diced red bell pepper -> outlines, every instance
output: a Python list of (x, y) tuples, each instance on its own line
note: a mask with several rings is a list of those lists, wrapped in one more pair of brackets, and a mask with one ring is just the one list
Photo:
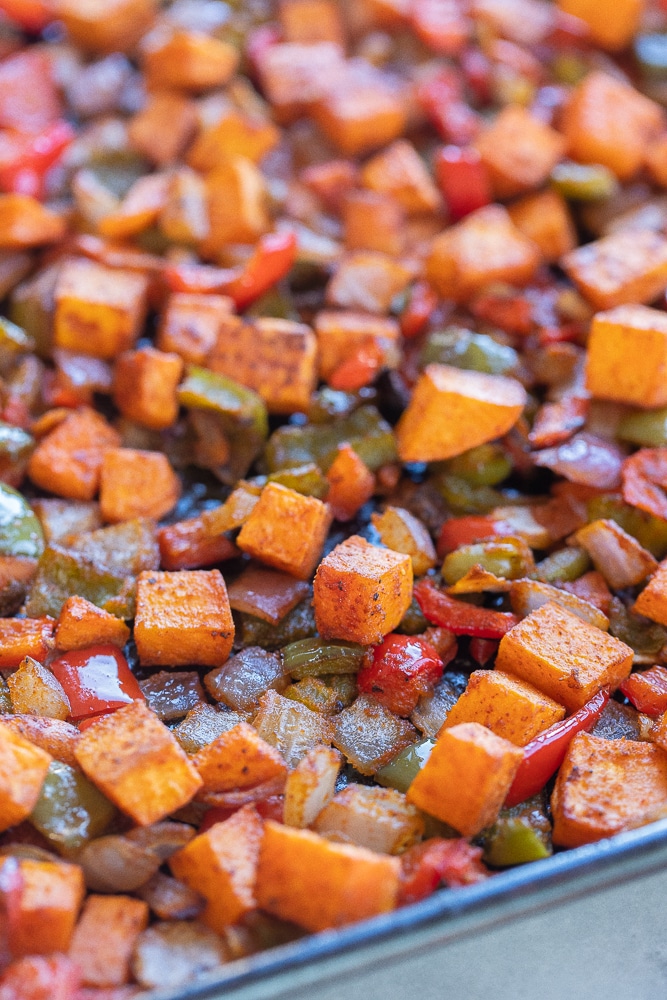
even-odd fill
[(196, 518), (164, 527), (158, 531), (158, 543), (160, 547), (162, 568), (169, 570), (191, 569), (213, 565), (241, 554), (235, 544), (224, 534), (210, 535), (200, 521)]
[(647, 670), (633, 673), (619, 685), (619, 689), (625, 697), (627, 697), (637, 710), (648, 715), (657, 716), (667, 711), (667, 668), (656, 665)]
[(352, 351), (331, 374), (327, 380), (330, 387), (338, 391), (355, 392), (373, 382), (382, 366), (383, 358), (383, 352), (375, 343), (370, 342)]
[(524, 801), (539, 792), (559, 768), (564, 759), (570, 742), (577, 733), (590, 730), (598, 720), (609, 700), (609, 692), (601, 691), (579, 710), (568, 718), (555, 724), (538, 735), (523, 748), (524, 756), (505, 800), (504, 807), (510, 807)]
[(0, 0), (0, 11), (26, 32), (32, 34), (36, 34), (42, 31), (47, 24), (55, 18), (51, 5), (41, 0)]
[(171, 265), (164, 268), (164, 277), (171, 290), (177, 292), (227, 294), (233, 299), (237, 308), (242, 310), (288, 274), (296, 258), (297, 242), (295, 234), (289, 231), (268, 234), (260, 238), (254, 253), (242, 268), (225, 269), (195, 264)]
[(457, 635), (467, 635), (491, 639), (499, 639), (520, 621), (520, 617), (508, 612), (499, 612), (478, 607), (450, 597), (436, 587), (431, 581), (424, 579), (414, 585), (414, 596), (428, 621), (447, 629)]
[(504, 295), (487, 293), (477, 296), (471, 304), (471, 312), (479, 319), (484, 320), (511, 334), (522, 335), (529, 335), (533, 328), (533, 305), (523, 294)]
[(4, 1000), (74, 1000), (78, 997), (81, 979), (79, 966), (62, 953), (51, 955), (29, 955), (14, 962), (9, 966), (0, 980), (0, 997)]
[(137, 700), (145, 701), (145, 697), (122, 652), (110, 643), (65, 653), (48, 664), (52, 672), (64, 689), (70, 702), (72, 720), (77, 721), (81, 719), (107, 713)]
[(622, 472), (622, 492), (625, 502), (660, 518), (667, 519), (667, 447), (660, 448), (643, 448), (623, 461)]
[(454, 551), (461, 546), (497, 536), (503, 532), (495, 521), (486, 515), (467, 515), (449, 519), (442, 524), (437, 544), (438, 555), (442, 557), (448, 553)]
[(470, 655), (480, 666), (484, 666), (497, 652), (498, 644), (497, 640), (473, 637), (470, 642), (469, 647)]
[(43, 50), (27, 48), (0, 62), (0, 126), (13, 129), (26, 134), (38, 134), (62, 117), (62, 105), (53, 76), (52, 63)]
[(9, 193), (18, 193), (40, 198), (44, 192), (44, 183), (47, 172), (55, 164), (72, 141), (75, 134), (73, 128), (66, 121), (57, 121), (35, 135), (25, 136), (16, 135), (12, 137), (13, 152), (10, 154), (6, 141), (0, 148), (0, 190)]
[[(445, 664), (433, 646), (419, 637), (391, 633), (369, 653), (369, 662), (365, 662), (357, 676), (357, 684), (360, 692), (373, 695), (375, 699), (397, 715), (409, 716), (414, 709), (420, 697), (435, 685), (442, 675)], [(452, 657), (456, 652), (456, 646), (453, 646)]]
[(404, 905), (418, 901), (427, 897), (443, 882), (450, 887), (458, 887), (475, 883), (488, 877), (489, 871), (481, 860), (482, 849), (471, 844), (464, 838), (447, 839), (441, 838), (431, 838), (407, 849), (401, 856), (401, 877), (399, 893), (399, 904)]
[(411, 23), (416, 34), (426, 46), (439, 54), (453, 57), (460, 53), (470, 36), (472, 26), (464, 11), (463, 6), (458, 0), (413, 0), (411, 11)]
[(422, 333), (428, 321), (438, 302), (438, 297), (430, 284), (425, 281), (417, 281), (411, 288), (407, 304), (399, 318), (401, 332), (406, 339), (413, 339)]
[(461, 147), (454, 145), (447, 145), (438, 152), (435, 161), (435, 171), (437, 181), (448, 208), (452, 221), (457, 221), (474, 211), (491, 203), (492, 199), (491, 185), (486, 167), (476, 149), (472, 147)]

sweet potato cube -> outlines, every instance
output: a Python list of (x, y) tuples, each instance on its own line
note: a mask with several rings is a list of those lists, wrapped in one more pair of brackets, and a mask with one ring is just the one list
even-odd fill
[(313, 117), (327, 138), (346, 156), (357, 156), (382, 147), (403, 134), (407, 123), (405, 100), (381, 77), (364, 80), (343, 80), (340, 86), (334, 85), (313, 107)]
[(375, 477), (352, 447), (347, 442), (338, 446), (337, 453), (326, 475), (329, 485), (329, 491), (327, 495), (327, 502), (335, 518), (340, 521), (351, 520), (362, 506), (372, 497), (375, 487)]
[(380, 515), (376, 512), (371, 515), (372, 524), (379, 533), (382, 543), (390, 549), (410, 556), (415, 576), (421, 576), (436, 565), (436, 552), (430, 535), (424, 523), (406, 509), (388, 505)]
[(645, 148), (663, 129), (663, 112), (660, 106), (623, 81), (602, 71), (594, 71), (587, 74), (573, 91), (561, 115), (560, 127), (567, 141), (569, 155), (582, 163), (598, 163), (608, 167), (621, 180), (628, 180), (638, 171), (642, 163)]
[(74, 749), (81, 735), (77, 727), (61, 720), (38, 716), (13, 714), (3, 716), (1, 722), (2, 726), (9, 729), (35, 746), (43, 750), (52, 757), (72, 766), (77, 767), (74, 755)]
[(85, 4), (78, 0), (59, 0), (57, 10), (58, 16), (64, 23), (69, 37), (74, 44), (88, 51), (99, 53), (107, 53), (121, 51), (131, 51), (152, 22), (157, 12), (158, 4), (157, 0), (85, 0)]
[(287, 772), (286, 764), (279, 752), (263, 740), (251, 725), (241, 723), (207, 745), (192, 758), (192, 762), (203, 780), (203, 790), (207, 792), (223, 792), (254, 787), (270, 780), (284, 777)]
[(228, 157), (243, 156), (257, 164), (280, 140), (280, 133), (273, 123), (265, 119), (252, 118), (230, 106), (224, 109), (220, 119), (201, 132), (187, 154), (187, 162), (192, 168), (203, 173), (215, 169), (221, 159)]
[(331, 82), (345, 72), (344, 54), (341, 45), (326, 41), (313, 43), (280, 43), (269, 46), (259, 61), (259, 72), (263, 91), (271, 104), (276, 120), (283, 124), (295, 120), (313, 102), (324, 94)]
[(65, 236), (67, 227), (64, 218), (44, 206), (33, 196), (21, 194), (1, 194), (0, 199), (0, 250), (21, 250), (57, 242)]
[(215, 345), (208, 358), (207, 367), (231, 378), (252, 389), (260, 395), (271, 413), (284, 414), (308, 410), (311, 395), (315, 388), (317, 377), (317, 339), (308, 325), (278, 318), (260, 317), (254, 323), (222, 324)]
[(499, 670), (477, 670), (471, 674), (466, 688), (448, 714), (443, 727), (448, 729), (461, 723), (477, 722), (517, 746), (524, 746), (540, 732), (564, 718), (565, 708), (529, 684)]
[(197, 127), (197, 114), (195, 102), (183, 94), (157, 90), (149, 94), (145, 106), (128, 122), (128, 137), (131, 147), (159, 167), (164, 167), (178, 161), (194, 135)]
[(521, 749), (477, 722), (466, 722), (442, 731), (429, 757), (408, 790), (407, 799), (419, 808), (452, 826), (465, 836), (474, 836), (496, 819), (523, 756)]
[(656, 571), (637, 598), (633, 606), (633, 610), (646, 617), (663, 625), (667, 625), (667, 560), (663, 560), (658, 567)]
[(438, 364), (429, 364), (418, 379), (410, 403), (397, 424), (396, 433), (399, 455), (404, 462), (419, 461), (429, 462), (453, 457), (481, 444), (491, 441), (507, 433), (520, 417), (526, 402), (526, 392), (518, 381), (502, 376), (485, 374)]
[(329, 41), (344, 45), (344, 33), (339, 6), (334, 0), (281, 0), (279, 11), (280, 23), (286, 42), (310, 42)]
[(234, 636), (234, 627), (224, 581), (219, 570), (176, 572), (144, 572), (139, 575), (137, 583), (137, 606), (134, 634), (140, 659), (144, 666), (180, 666), (195, 664), (214, 667), (222, 665), (229, 656)]
[(649, 408), (667, 405), (667, 316), (663, 311), (640, 305), (622, 305), (608, 311), (597, 313), (593, 318), (588, 344), (586, 383), (588, 389), (594, 397), (612, 400), (630, 405)]
[(264, 563), (301, 579), (308, 579), (314, 570), (321, 553), (331, 521), (331, 512), (323, 502), (276, 483), (268, 483), (264, 488), (257, 503), (242, 527), (237, 539), (237, 545), (243, 551)]
[(638, 827), (667, 815), (667, 754), (659, 747), (650, 743), (627, 740), (608, 740), (586, 733), (580, 733), (572, 740), (558, 774), (551, 801), (554, 822), (553, 837), (555, 845), (575, 847), (602, 839), (624, 830)]
[(99, 413), (89, 408), (84, 407), (71, 413), (41, 440), (31, 457), (28, 466), (28, 474), (34, 483), (44, 489), (69, 499), (91, 501), (98, 491), (104, 453), (107, 449), (117, 447), (120, 443), (120, 436)]
[(395, 297), (406, 289), (413, 274), (410, 268), (386, 254), (367, 251), (358, 251), (347, 255), (341, 260), (333, 277), (328, 284), (326, 291), (327, 304), (342, 308), (382, 314), (387, 313)]
[(537, 245), (545, 261), (552, 263), (558, 260), (577, 246), (577, 238), (574, 223), (566, 201), (557, 191), (546, 190), (537, 193), (525, 195), (508, 207), (508, 212), (513, 223), (522, 234)]
[(98, 607), (82, 597), (74, 595), (67, 599), (63, 605), (56, 625), (55, 640), (57, 649), (65, 651), (84, 649), (90, 645), (110, 643), (122, 648), (130, 637), (130, 630), (123, 620)]
[(130, 964), (137, 938), (147, 925), (149, 917), (148, 904), (142, 900), (123, 895), (90, 895), (87, 899), (73, 934), (68, 956), (80, 967), (82, 984), (93, 987), (108, 987), (121, 986), (129, 981), (131, 975)]
[(18, 862), (24, 886), (17, 915), (11, 922), (9, 941), (11, 953), (14, 957), (33, 954), (49, 954), (53, 952), (67, 952), (85, 891), (83, 872), (79, 865), (56, 861), (42, 861), (22, 857)]
[(44, 660), (50, 650), (54, 627), (53, 619), (46, 617), (38, 618), (0, 618), (0, 671), (18, 667), (24, 658), (28, 656), (40, 661)]
[(153, 88), (183, 90), (196, 93), (215, 87), (221, 87), (228, 83), (237, 68), (239, 57), (238, 49), (230, 43), (198, 31), (174, 30), (168, 38), (157, 34), (154, 42), (149, 38), (143, 52), (143, 67), (148, 85)]
[(426, 263), (426, 276), (443, 298), (464, 302), (486, 285), (496, 282), (506, 282), (517, 285), (525, 284), (532, 278), (540, 261), (539, 248), (515, 226), (506, 209), (499, 205), (490, 205), (473, 212), (460, 222), (444, 231), (434, 239)]
[(377, 193), (388, 195), (401, 206), (409, 214), (416, 214), (434, 212), (440, 208), (441, 200), (438, 190), (424, 163), (412, 143), (406, 140), (398, 140), (366, 162), (361, 171), (361, 181), (364, 186)]
[(177, 354), (163, 352), (147, 346), (139, 350), (123, 352), (117, 359), (114, 370), (113, 399), (123, 416), (152, 430), (163, 430), (171, 426), (176, 420), (179, 409), (177, 390), (183, 371), (183, 359)]
[(54, 333), (55, 346), (105, 359), (112, 359), (120, 352), (131, 347), (143, 328), (147, 305), (148, 278), (135, 271), (109, 268), (90, 260), (73, 259), (64, 262), (58, 277), (55, 294)]
[(559, 9), (582, 20), (588, 27), (593, 44), (610, 51), (617, 51), (625, 48), (633, 39), (639, 27), (644, 6), (641, 0), (617, 0), (611, 5), (600, 6), (597, 0), (558, 0)]
[(263, 176), (256, 165), (247, 157), (235, 156), (222, 161), (206, 178), (206, 189), (208, 205), (209, 233), (200, 243), (199, 250), (202, 256), (215, 260), (227, 243), (252, 243), (270, 228), (270, 219), (267, 210), (267, 194)]
[(205, 898), (207, 903), (202, 919), (218, 933), (223, 933), (228, 926), (235, 924), (247, 913), (256, 908), (254, 890), (263, 826), (262, 820), (253, 806), (244, 806), (226, 820), (215, 824), (204, 833), (197, 836), (169, 859), (169, 865), (174, 875)]
[(98, 224), (98, 230), (103, 236), (113, 240), (123, 240), (139, 234), (156, 222), (166, 202), (169, 180), (165, 174), (147, 174), (137, 179), (116, 209), (102, 217)]
[(293, 922), (313, 932), (341, 926), (393, 910), (397, 904), (400, 867), (398, 859), (351, 845), (335, 843), (307, 830), (299, 830), (268, 820), (265, 825), (257, 873), (256, 894), (258, 905), (271, 914)]
[(361, 351), (373, 352), (381, 361), (383, 367), (393, 368), (397, 366), (400, 356), (398, 346), (400, 331), (397, 321), (389, 317), (374, 316), (363, 312), (323, 310), (316, 314), (314, 325), (318, 343), (319, 367), (321, 379), (328, 380), (336, 370), (348, 357)]
[(315, 576), (313, 602), (318, 631), (323, 638), (337, 638), (364, 644), (378, 643), (398, 625), (411, 602), (413, 575), (410, 556), (372, 545), (359, 536), (352, 536), (336, 547), (322, 560)]
[(607, 310), (625, 304), (650, 303), (662, 293), (667, 285), (667, 240), (659, 233), (646, 229), (615, 232), (593, 242), (579, 247), (566, 255), (560, 264), (582, 293), (596, 309)]
[(507, 105), (481, 133), (474, 143), (487, 169), (496, 197), (508, 198), (541, 186), (548, 178), (553, 168), (565, 152), (565, 140), (559, 132), (532, 116), (527, 109), (519, 105)]
[(615, 689), (632, 669), (633, 652), (630, 647), (554, 603), (549, 602), (527, 616), (501, 639), (496, 660), (496, 668), (521, 678), (566, 707), (569, 712), (575, 712), (603, 688)]
[(31, 812), (38, 798), (52, 758), (49, 754), (0, 722), (0, 829), (5, 830), (24, 820)]
[(61, 684), (51, 672), (38, 661), (28, 655), (7, 679), (13, 711), (20, 714), (31, 714), (66, 721), (70, 715), (70, 702)]
[(160, 519), (174, 507), (181, 493), (180, 481), (164, 453), (125, 448), (111, 448), (104, 451), (100, 479), (100, 508), (104, 521), (114, 523), (139, 518)]
[(348, 250), (370, 250), (397, 256), (403, 251), (405, 243), (404, 225), (405, 221), (404, 213), (400, 205), (390, 197), (370, 191), (351, 190), (343, 196), (342, 213), (345, 235), (345, 245)]
[(240, 326), (241, 319), (231, 316), (233, 304), (229, 297), (217, 295), (201, 295), (185, 293), (174, 293), (169, 299), (158, 330), (157, 346), (161, 351), (176, 353), (186, 362), (194, 364), (202, 364), (216, 344), (219, 332), (226, 321), (230, 321), (230, 331)]
[(143, 702), (136, 701), (98, 720), (84, 731), (75, 749), (76, 760), (89, 779), (122, 811), (131, 817), (139, 826), (147, 826), (162, 819), (188, 803), (202, 785), (201, 778), (172, 734)]

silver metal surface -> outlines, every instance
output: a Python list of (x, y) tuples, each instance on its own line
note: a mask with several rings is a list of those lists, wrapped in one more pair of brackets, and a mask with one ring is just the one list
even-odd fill
[(609, 1000), (656, 1000), (667, 995), (667, 820), (500, 875), (476, 886), (441, 892), (422, 903), (344, 930), (317, 935), (225, 967), (221, 972), (186, 989), (155, 994), (155, 1000), (373, 1000), (567, 1000), (579, 996)]

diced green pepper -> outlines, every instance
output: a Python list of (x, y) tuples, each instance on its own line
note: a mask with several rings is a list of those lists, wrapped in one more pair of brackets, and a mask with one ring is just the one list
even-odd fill
[(385, 765), (376, 772), (375, 778), (381, 786), (393, 788), (403, 793), (407, 791), (412, 782), (426, 762), (436, 742), (429, 738), (424, 738), (401, 751)]
[(91, 839), (104, 833), (116, 815), (116, 810), (112, 803), (80, 772), (64, 762), (52, 760), (38, 800), (30, 817), (31, 824), (60, 851), (67, 853), (76, 850)]
[(23, 329), (34, 341), (37, 353), (46, 357), (51, 349), (55, 289), (61, 267), (61, 263), (55, 263), (37, 272), (34, 276), (19, 284), (12, 292), (10, 303), (10, 317), (14, 324)]
[(508, 497), (500, 491), (490, 486), (473, 486), (463, 478), (445, 473), (439, 472), (434, 475), (433, 480), (436, 487), (449, 507), (453, 512), (462, 514), (485, 513), (508, 502)]
[(618, 186), (616, 178), (610, 169), (601, 164), (582, 164), (571, 161), (562, 161), (553, 168), (550, 180), (553, 187), (564, 197), (569, 200), (590, 201), (607, 198), (614, 194)]
[(551, 841), (551, 825), (546, 813), (542, 796), (537, 796), (509, 809), (502, 810), (496, 822), (484, 836), (484, 862), (497, 867), (503, 867), (531, 862), (551, 856), (553, 852)]
[(287, 487), (303, 495), (310, 496), (322, 499), (326, 496), (329, 490), (329, 483), (317, 465), (313, 463), (308, 463), (295, 468), (285, 469), (271, 474), (267, 477), (267, 481), (274, 482)]
[(637, 655), (645, 657), (651, 662), (667, 642), (667, 630), (662, 625), (652, 622), (633, 612), (618, 598), (614, 597), (611, 601), (608, 615), (609, 619), (609, 633), (622, 641), (632, 648)]
[(462, 546), (445, 556), (442, 567), (442, 577), (446, 584), (451, 585), (457, 582), (475, 565), (481, 565), (486, 571), (509, 580), (519, 579), (532, 570), (532, 558), (529, 564), (526, 555), (526, 549), (517, 540), (510, 538), (501, 538)]
[(656, 409), (631, 411), (621, 418), (617, 428), (617, 438), (645, 447), (660, 447), (667, 444), (667, 406)]
[(443, 464), (446, 473), (455, 476), (464, 480), (472, 486), (495, 486), (505, 480), (512, 472), (512, 463), (501, 446), (491, 443), (487, 443), (471, 449)]
[(236, 615), (239, 625), (237, 630), (236, 639), (243, 647), (258, 645), (268, 650), (277, 650), (288, 644), (313, 635), (316, 631), (314, 613), (310, 597), (299, 604), (291, 611), (276, 625), (272, 625), (263, 620), (244, 613)]
[(336, 640), (325, 641), (318, 638), (306, 638), (287, 645), (282, 651), (284, 669), (295, 679), (326, 674), (346, 674), (358, 672), (366, 651), (364, 645)]
[(9, 556), (22, 556), (36, 559), (40, 557), (44, 549), (44, 537), (41, 524), (22, 494), (7, 485), (0, 483), (0, 555)]
[(332, 389), (328, 386), (323, 386), (311, 396), (311, 403), (308, 414), (309, 424), (320, 424), (329, 423), (334, 419), (347, 416), (360, 406), (360, 398), (359, 394)]
[(574, 546), (560, 549), (551, 554), (537, 564), (535, 571), (532, 575), (538, 580), (546, 583), (565, 582), (571, 582), (577, 579), (590, 569), (592, 565), (589, 554), (582, 548)]
[(589, 501), (587, 505), (587, 514), (589, 522), (601, 519), (610, 519), (615, 521), (629, 534), (636, 538), (644, 548), (648, 549), (656, 558), (661, 559), (667, 554), (667, 521), (653, 516), (648, 513), (627, 504), (617, 496), (600, 496)]
[(326, 473), (336, 456), (338, 445), (347, 441), (372, 472), (396, 460), (396, 445), (391, 427), (380, 415), (375, 407), (365, 405), (335, 423), (303, 426), (285, 426), (276, 430), (267, 443), (264, 456), (268, 472), (274, 472), (309, 463), (315, 463)]
[(40, 559), (36, 575), (32, 583), (26, 604), (26, 612), (30, 617), (51, 616), (58, 617), (63, 604), (68, 597), (77, 595), (85, 598), (95, 605), (120, 617), (128, 619), (134, 618), (135, 582), (133, 577), (117, 575), (72, 551), (54, 544), (46, 547)]
[(436, 331), (429, 336), (419, 360), (422, 366), (432, 363), (446, 364), (463, 369), (467, 369), (489, 374), (503, 374), (515, 368), (518, 363), (518, 353), (512, 348), (498, 342), (489, 336), (472, 332), (465, 328), (451, 327), (441, 331)]
[(0, 421), (0, 481), (14, 482), (19, 483), (27, 466), (28, 461), (35, 445), (34, 437), (19, 427)]
[(398, 633), (410, 635), (420, 634), (428, 627), (428, 623), (417, 601), (413, 598), (410, 605), (396, 629)]

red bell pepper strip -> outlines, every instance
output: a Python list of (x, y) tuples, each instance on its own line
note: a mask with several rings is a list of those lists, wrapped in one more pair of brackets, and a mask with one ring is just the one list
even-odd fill
[(489, 871), (481, 860), (482, 849), (471, 844), (464, 838), (451, 839), (431, 838), (407, 849), (401, 856), (401, 870), (399, 894), (399, 904), (404, 905), (418, 901), (430, 895), (442, 881), (450, 887), (455, 887), (472, 884), (488, 877)]
[(568, 718), (551, 726), (536, 737), (523, 748), (524, 756), (505, 800), (504, 807), (510, 807), (524, 801), (539, 792), (558, 769), (564, 759), (570, 742), (577, 733), (590, 730), (599, 718), (609, 700), (609, 693), (604, 690), (599, 692), (584, 706)]
[(399, 317), (401, 332), (406, 339), (413, 339), (422, 333), (432, 313), (437, 305), (438, 299), (436, 293), (427, 281), (417, 281), (411, 289), (407, 305)]
[(451, 219), (455, 222), (492, 201), (492, 191), (487, 169), (475, 147), (461, 147), (454, 145), (447, 145), (437, 153), (435, 161), (435, 171), (437, 181), (448, 208)]
[(484, 666), (497, 652), (498, 644), (496, 640), (475, 637), (471, 639), (469, 646), (470, 655), (480, 666)]
[[(445, 664), (433, 645), (418, 637), (393, 633), (386, 636), (382, 643), (374, 647), (358, 674), (357, 683), (360, 692), (369, 694), (395, 714), (407, 717), (413, 711), (421, 695), (433, 687), (442, 675)], [(457, 653), (455, 644), (452, 649), (452, 657)]]
[(353, 350), (331, 374), (327, 380), (330, 387), (338, 391), (355, 392), (373, 382), (381, 368), (383, 363), (383, 350), (372, 342)]
[(253, 254), (242, 269), (225, 269), (192, 264), (167, 266), (164, 271), (164, 277), (172, 291), (181, 292), (226, 294), (233, 299), (237, 308), (241, 311), (288, 274), (296, 258), (297, 242), (295, 234), (289, 231), (271, 233), (261, 237)]
[(499, 639), (520, 621), (519, 617), (511, 613), (494, 611), (468, 604), (450, 597), (439, 589), (429, 580), (420, 580), (414, 587), (414, 596), (428, 622), (447, 629), (457, 635), (467, 635), (490, 639)]
[(42, 31), (47, 24), (54, 19), (54, 13), (50, 5), (42, 0), (0, 0), (0, 11), (26, 32), (32, 34), (36, 34)]
[(48, 170), (55, 164), (74, 138), (74, 130), (69, 123), (61, 120), (52, 124), (36, 135), (24, 136), (17, 140), (15, 155), (9, 159), (4, 159), (0, 164), (0, 189), (5, 192), (25, 194), (40, 198), (43, 194), (44, 182)]
[(624, 696), (628, 698), (637, 710), (648, 715), (657, 716), (667, 711), (667, 669), (657, 665), (645, 671), (633, 673), (618, 686)]
[(485, 515), (465, 515), (463, 516), (449, 519), (442, 524), (437, 544), (438, 555), (442, 557), (463, 545), (472, 544), (481, 540), (512, 532), (498, 526), (497, 522)]
[(70, 714), (73, 721), (110, 712), (136, 700), (145, 701), (145, 697), (123, 654), (115, 645), (104, 644), (66, 653), (48, 664), (52, 672), (64, 689), (70, 702)]

